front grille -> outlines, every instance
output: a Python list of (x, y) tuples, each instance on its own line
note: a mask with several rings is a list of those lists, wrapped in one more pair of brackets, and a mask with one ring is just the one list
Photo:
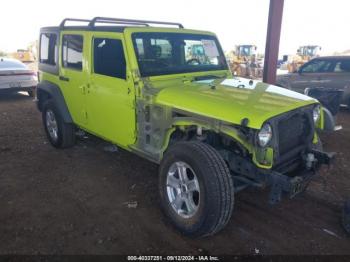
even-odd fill
[(277, 125), (278, 126), (278, 130), (279, 142), (278, 140), (279, 154), (281, 156), (286, 154), (294, 149), (306, 144), (308, 139), (310, 139), (310, 133), (311, 131), (309, 118), (305, 112), (298, 112), (286, 118), (280, 119)]

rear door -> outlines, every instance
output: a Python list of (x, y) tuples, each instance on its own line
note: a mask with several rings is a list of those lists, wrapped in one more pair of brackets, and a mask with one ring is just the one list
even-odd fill
[(342, 102), (345, 104), (349, 104), (350, 100), (350, 57), (349, 59), (339, 58), (334, 58), (335, 65), (332, 71), (326, 75), (322, 76), (322, 82), (324, 82), (326, 87), (332, 88), (339, 89), (344, 91), (343, 100)]
[(126, 56), (126, 51), (122, 33), (91, 32), (89, 38), (91, 58), (90, 81), (87, 93), (87, 104), (89, 124), (88, 127), (90, 131), (106, 139), (123, 147), (126, 147), (135, 142), (135, 93), (132, 79), (128, 71), (128, 66)]
[(82, 127), (86, 127), (87, 123), (87, 118), (85, 97), (86, 89), (88, 83), (87, 76), (87, 64), (85, 58), (88, 54), (86, 38), (86, 34), (79, 33), (72, 31), (74, 32), (64, 32), (61, 34), (60, 67), (59, 76), (60, 86), (72, 117), (75, 123)]

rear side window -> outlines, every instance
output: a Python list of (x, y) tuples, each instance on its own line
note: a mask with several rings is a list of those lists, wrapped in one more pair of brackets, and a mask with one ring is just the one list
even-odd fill
[(42, 33), (40, 39), (40, 63), (42, 63), (52, 65), (56, 65), (57, 63), (57, 36), (56, 34), (48, 33)]
[(126, 79), (126, 63), (124, 54), (123, 47), (121, 40), (104, 38), (94, 38), (94, 73), (107, 76), (114, 77), (122, 79)]
[(83, 36), (79, 35), (63, 35), (62, 44), (62, 61), (63, 67), (68, 68), (79, 70), (82, 70), (82, 65), (83, 43)]
[(344, 60), (346, 59), (339, 61), (337, 61), (334, 71), (338, 73), (350, 73), (350, 59), (348, 60)]

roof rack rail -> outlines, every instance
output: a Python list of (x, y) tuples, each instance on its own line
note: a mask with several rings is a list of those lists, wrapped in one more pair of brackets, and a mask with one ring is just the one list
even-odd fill
[(149, 24), (140, 22), (136, 22), (122, 21), (118, 20), (120, 19), (106, 18), (102, 18), (104, 19), (99, 19), (94, 22), (94, 24), (92, 24), (92, 19), (90, 22), (88, 26), (90, 27), (94, 27), (96, 26), (95, 24), (98, 23), (114, 24), (119, 25), (134, 25), (138, 26), (140, 25), (144, 26), (149, 27)]
[(65, 26), (65, 23), (69, 21), (80, 22), (90, 22), (90, 20), (86, 19), (82, 19), (70, 18), (66, 18), (60, 23), (59, 27), (62, 28), (66, 27)]
[(176, 26), (180, 28), (184, 28), (184, 27), (181, 23), (166, 22), (155, 21), (141, 20), (125, 19), (117, 18), (99, 17), (95, 17), (89, 22), (89, 26), (92, 27), (94, 27), (96, 23), (100, 22), (101, 23), (106, 23), (125, 24), (138, 25), (149, 26), (149, 24), (154, 24), (169, 25)]

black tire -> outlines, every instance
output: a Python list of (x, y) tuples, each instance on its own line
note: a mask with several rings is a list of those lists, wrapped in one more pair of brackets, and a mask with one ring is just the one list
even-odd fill
[[(45, 101), (43, 106), (42, 115), (42, 119), (45, 130), (45, 131), (50, 142), (54, 147), (59, 148), (66, 148), (74, 146), (76, 137), (75, 134), (75, 128), (73, 124), (67, 123), (64, 122), (62, 117), (59, 111), (55, 105), (53, 101), (54, 100), (48, 99), (50, 100)], [(48, 130), (47, 121), (47, 113), (48, 111), (53, 112), (55, 119), (57, 123), (57, 139), (54, 139), (50, 134)]]
[[(179, 231), (185, 235), (193, 237), (200, 237), (212, 235), (223, 229), (230, 219), (234, 205), (234, 191), (233, 180), (229, 170), (225, 162), (216, 150), (209, 145), (199, 142), (179, 142), (171, 147), (165, 154), (161, 163), (159, 171), (159, 184), (161, 204), (164, 212), (171, 222)], [(170, 167), (179, 161), (185, 162), (192, 168), (198, 178), (198, 182), (200, 190), (198, 208), (195, 214), (189, 218), (183, 218), (176, 212), (170, 203), (167, 191), (167, 175)]]

